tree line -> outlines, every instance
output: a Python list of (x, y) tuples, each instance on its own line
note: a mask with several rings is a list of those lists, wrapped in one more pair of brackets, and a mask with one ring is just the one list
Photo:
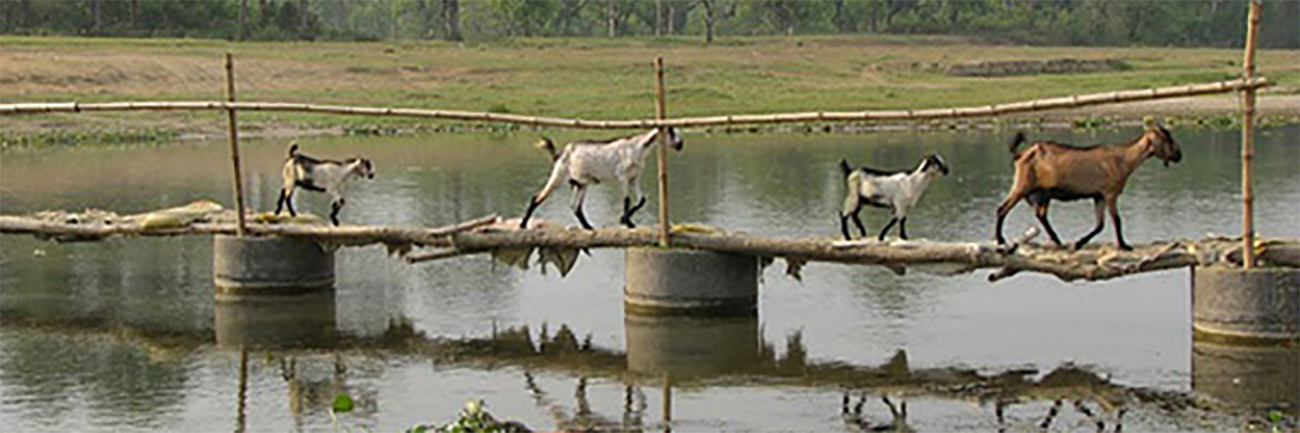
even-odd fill
[[(125, 37), (180, 37), (262, 41), (277, 40), (478, 40), (520, 37), (698, 36), (707, 44), (720, 37), (744, 35), (888, 34), (930, 34), (968, 36), (996, 42), (1048, 45), (1241, 47), (1249, 4), (1242, 0), (1145, 1), (1141, 0), (473, 0), (7, 0), (0, 2), (0, 33)], [(1265, 0), (1260, 44), (1267, 48), (1300, 48), (1300, 0)]]

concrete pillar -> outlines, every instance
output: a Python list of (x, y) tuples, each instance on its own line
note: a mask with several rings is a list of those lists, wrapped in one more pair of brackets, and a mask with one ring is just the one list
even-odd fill
[(218, 299), (248, 296), (267, 296), (299, 294), (327, 290), (334, 286), (334, 253), (326, 251), (316, 243), (305, 239), (282, 237), (265, 237), (216, 235), (214, 239), (214, 280)]
[(297, 238), (216, 235), (214, 239), (213, 273), (216, 298), (214, 316), (217, 345), (221, 347), (240, 348), (328, 347), (335, 337), (336, 325), (334, 282), (334, 255), (313, 241)]
[(327, 290), (291, 295), (218, 297), (215, 307), (214, 321), (217, 347), (228, 348), (270, 349), (291, 348), (326, 348), (331, 346), (336, 336), (336, 311), (334, 290)]
[(634, 315), (746, 316), (756, 314), (759, 267), (758, 260), (754, 257), (695, 250), (651, 248), (628, 248), (625, 253), (625, 312)]
[(1198, 394), (1209, 397), (1225, 405), (1255, 414), (1262, 414), (1277, 407), (1294, 417), (1300, 416), (1300, 345), (1292, 344), (1257, 345), (1232, 345), (1202, 340), (1193, 340), (1192, 357), (1192, 389)]
[(1192, 290), (1193, 329), (1198, 336), (1225, 340), (1300, 340), (1300, 269), (1290, 268), (1264, 267), (1247, 270), (1225, 266), (1193, 267)]
[(667, 375), (675, 379), (685, 380), (740, 373), (759, 365), (762, 350), (757, 316), (722, 318), (703, 318), (660, 316), (641, 316), (629, 314), (625, 316), (625, 330), (628, 370), (635, 373), (656, 376)]

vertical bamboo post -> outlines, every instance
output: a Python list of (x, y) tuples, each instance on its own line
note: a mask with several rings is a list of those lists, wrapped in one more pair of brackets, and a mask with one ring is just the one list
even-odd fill
[[(667, 141), (665, 137), (665, 128), (661, 126), (657, 135), (658, 139), (657, 169), (658, 177), (660, 236), (660, 246), (666, 248), (671, 247), (671, 225), (669, 219), (667, 164)], [(655, 93), (656, 103), (656, 119), (662, 121), (666, 116), (666, 106), (664, 84), (663, 61), (662, 57), (657, 57), (654, 62), (656, 79)]]
[[(1242, 260), (1244, 269), (1249, 269), (1253, 267), (1255, 260), (1254, 247), (1253, 202), (1254, 197), (1252, 168), (1254, 156), (1253, 124), (1256, 108), (1256, 90), (1252, 87), (1243, 90), (1242, 127), (1242, 193), (1243, 215), (1242, 223), (1243, 253)], [(1255, 57), (1261, 9), (1261, 0), (1252, 0), (1250, 4), (1248, 25), (1243, 65), (1245, 79), (1253, 78), (1255, 74)]]
[[(233, 106), (227, 105), (229, 124), (229, 131), (231, 154), (233, 166), (233, 178), (237, 216), (237, 236), (245, 236), (245, 215), (240, 158), (238, 140), (237, 115)], [(227, 52), (225, 58), (225, 64), (227, 83), (227, 101), (232, 104), (236, 101), (233, 66), (233, 61), (231, 53)]]

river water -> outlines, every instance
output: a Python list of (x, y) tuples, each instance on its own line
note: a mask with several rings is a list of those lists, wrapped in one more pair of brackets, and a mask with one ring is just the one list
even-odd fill
[[(1126, 431), (1224, 430), (1249, 426), (1275, 408), (1294, 418), (1300, 404), (1300, 347), (1241, 348), (1192, 343), (1188, 270), (1175, 270), (1095, 283), (1068, 283), (1031, 273), (989, 284), (986, 271), (952, 277), (830, 264), (809, 264), (795, 280), (780, 260), (762, 272), (758, 318), (701, 320), (624, 317), (622, 298), (623, 253), (596, 249), (563, 278), (554, 270), (516, 269), (481, 255), (410, 266), (378, 247), (339, 251), (335, 295), (288, 306), (299, 317), (257, 331), (303, 328), (324, 336), (326, 343), (246, 351), (218, 344), (209, 237), (134, 239), (60, 245), (27, 237), (4, 236), (0, 249), (0, 423), (6, 431), (316, 431), (333, 429), (328, 404), (339, 391), (357, 398), (357, 411), (339, 416), (338, 425), (356, 431), (399, 431), (416, 424), (450, 422), (467, 400), (483, 399), (492, 414), (539, 429), (580, 428), (674, 431), (843, 431), (842, 397), (868, 397), (860, 418), (877, 425), (892, 419), (880, 396), (907, 402), (907, 424), (922, 431), (1037, 430), (1057, 398), (1065, 401), (1048, 428), (1054, 431), (1092, 430), (1095, 421), (1071, 403), (1078, 400), (1112, 429), (1118, 419)], [(848, 134), (687, 134), (685, 151), (671, 156), (672, 219), (779, 237), (836, 237), (843, 189), (836, 165), (841, 157), (878, 168), (909, 169), (930, 151), (943, 154), (953, 172), (935, 181), (909, 218), (909, 236), (948, 241), (991, 239), (994, 209), (1011, 183), (1006, 131)], [(299, 139), (305, 153), (323, 157), (367, 156), (376, 162), (376, 179), (352, 185), (341, 218), (345, 223), (438, 226), (491, 214), (518, 215), (548, 173), (548, 157), (529, 146), (537, 135), (521, 133)], [(146, 147), (11, 151), (0, 154), (0, 203), (5, 214), (95, 207), (129, 214), (206, 199), (231, 204), (228, 149), (218, 141)], [(1119, 203), (1130, 243), (1240, 232), (1239, 133), (1175, 127), (1184, 161), (1167, 169), (1154, 161), (1136, 171)], [(1300, 238), (1300, 127), (1265, 128), (1258, 136), (1256, 228), (1263, 236)], [(286, 141), (250, 139), (243, 147), (248, 203), (260, 210), (274, 209)], [(618, 188), (601, 184), (587, 194), (587, 216), (597, 226), (615, 226), (622, 202)], [(1075, 239), (1092, 227), (1091, 203), (1054, 204), (1051, 219), (1063, 238)], [(1081, 143), (1121, 142), (1138, 130), (1097, 132), (1029, 131), (1029, 137)], [(541, 218), (576, 225), (562, 190), (538, 210)], [(656, 222), (655, 179), (642, 181), (650, 201), (635, 220), (646, 226)], [(1008, 236), (1037, 224), (1023, 204), (1007, 219)], [(298, 209), (324, 214), (329, 202), (319, 194), (301, 193)], [(863, 218), (873, 233), (887, 221), (883, 211), (867, 209)], [(1093, 243), (1114, 243), (1110, 221)], [(557, 131), (556, 141), (578, 137), (580, 132)]]

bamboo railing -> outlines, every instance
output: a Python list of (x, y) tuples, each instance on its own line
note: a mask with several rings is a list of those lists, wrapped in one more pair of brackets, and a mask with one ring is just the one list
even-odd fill
[(269, 111), (376, 116), (393, 116), (481, 122), (513, 123), (526, 125), (594, 129), (621, 129), (667, 127), (696, 127), (728, 125), (833, 122), (909, 121), (1000, 116), (1010, 114), (1221, 93), (1238, 92), (1271, 86), (1265, 77), (1249, 77), (1218, 82), (1068, 96), (984, 106), (911, 110), (876, 110), (841, 112), (823, 111), (794, 113), (715, 116), (670, 119), (602, 120), (533, 116), (471, 111), (363, 107), (274, 102), (168, 101), (88, 103), (30, 103), (0, 104), (0, 116), (52, 113), (72, 113), (106, 111), (189, 111), (212, 110)]

